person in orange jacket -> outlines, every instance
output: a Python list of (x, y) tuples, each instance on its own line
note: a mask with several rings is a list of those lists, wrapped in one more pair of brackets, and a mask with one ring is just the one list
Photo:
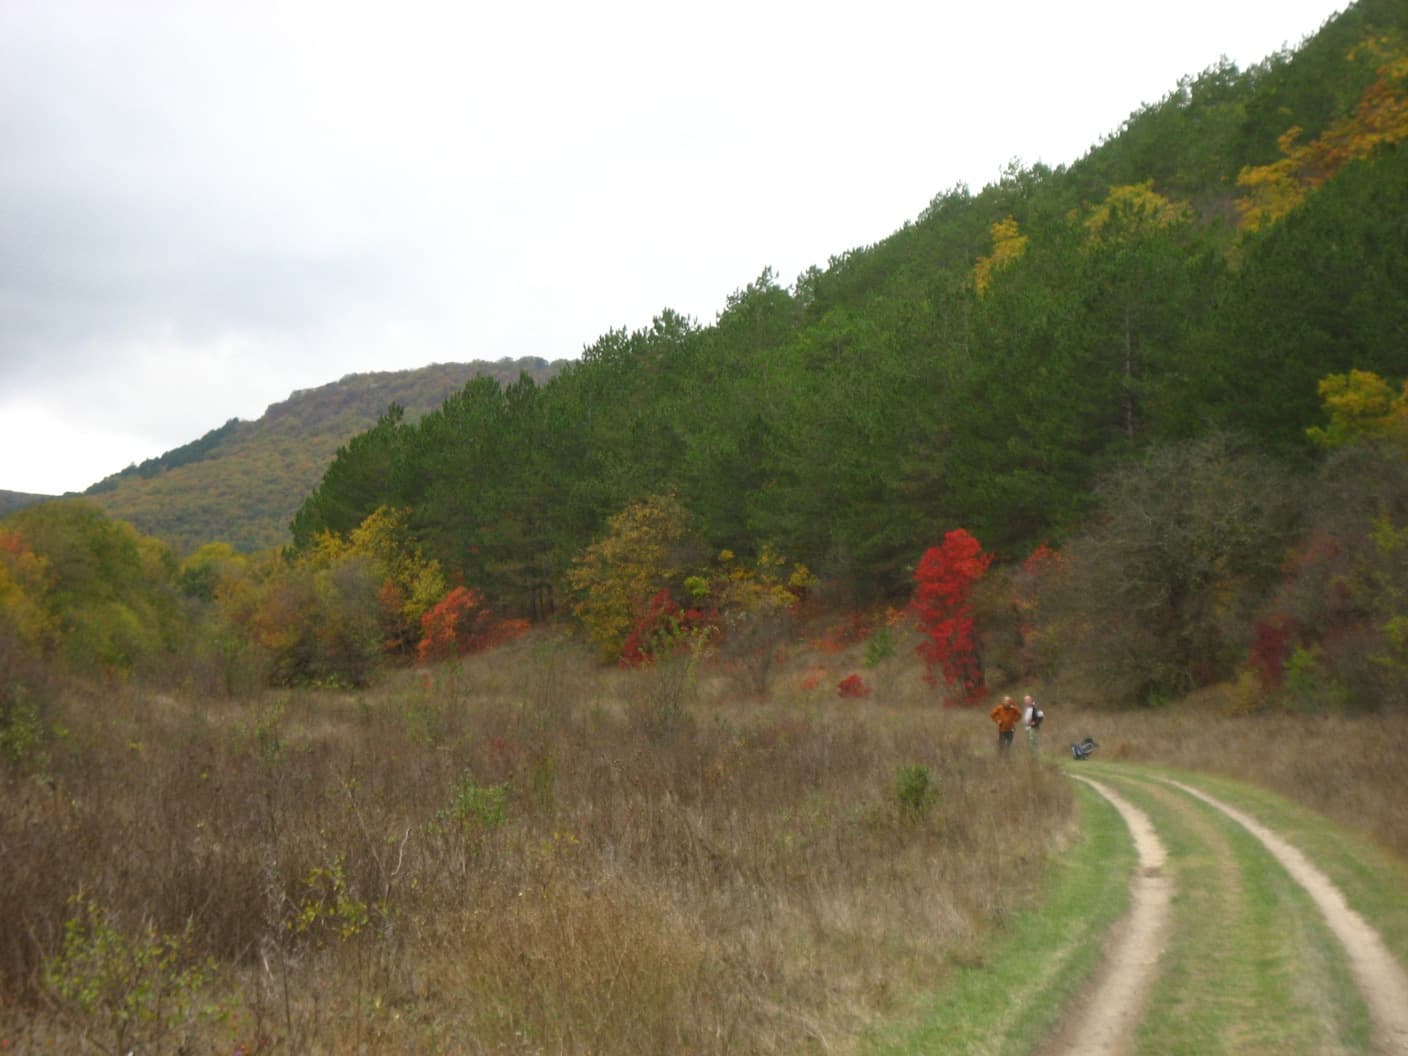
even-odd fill
[(1016, 726), (1021, 718), (1021, 712), (1015, 705), (1010, 696), (1004, 696), (1000, 702), (990, 710), (990, 717), (998, 727), (998, 754), (1004, 754), (1012, 743)]

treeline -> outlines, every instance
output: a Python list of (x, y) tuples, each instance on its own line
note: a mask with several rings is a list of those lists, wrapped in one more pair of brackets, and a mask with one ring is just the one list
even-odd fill
[[(892, 606), (838, 612), (836, 586), (770, 546), (753, 556), (711, 548), (696, 518), (670, 493), (627, 504), (572, 560), (562, 580), (573, 621), (606, 662), (638, 667), (681, 652), (717, 664), (748, 694), (768, 694), (776, 661), (797, 643), (806, 617), (846, 618), (844, 636), (866, 642), (866, 667), (896, 663), (896, 646), (913, 628), (941, 699), (956, 703), (981, 699), (988, 688), (1040, 683), (1059, 700), (1124, 706), (1168, 702), (1212, 686), (1227, 706), (1376, 709), (1408, 705), (1408, 384), (1358, 371), (1326, 378), (1318, 388), (1325, 410), (1309, 437), (1326, 456), (1312, 469), (1297, 469), (1222, 431), (1154, 449), (1104, 475), (1093, 493), (1091, 516), (1058, 547), (1041, 544), (1021, 560), (999, 561), (968, 531), (953, 528), (915, 554), (916, 567)], [(434, 662), (495, 646), (523, 632), (528, 622), (442, 566), (417, 540), (409, 510), (380, 507), (344, 537), (324, 531), (305, 549), (244, 554), (223, 543), (208, 544), (186, 558), (78, 498), (30, 506), (0, 521), (0, 752), (23, 756), (43, 737), (42, 702), (56, 675), (140, 679), (211, 695), (246, 695), (269, 685), (364, 686), (385, 666)], [(853, 696), (870, 692), (859, 675), (848, 681)]]
[(140, 680), (217, 696), (254, 694), (268, 685), (362, 686), (387, 662), (433, 661), (498, 644), (522, 630), (524, 624), (493, 617), (480, 595), (449, 583), (406, 534), (403, 514), (379, 511), (345, 541), (325, 539), (315, 551), (293, 558), (274, 549), (249, 556), (224, 543), (210, 543), (181, 560), (168, 545), (102, 513), (87, 499), (65, 498), (22, 509), (0, 524), (0, 749), (56, 676)]
[(131, 466), (87, 488), (83, 494), (92, 495), (114, 490), (123, 478), (132, 476), (150, 478), (177, 467), (201, 461), (230, 436), (240, 423), (239, 418), (231, 418), (222, 426), (208, 432), (197, 440), (156, 457)]

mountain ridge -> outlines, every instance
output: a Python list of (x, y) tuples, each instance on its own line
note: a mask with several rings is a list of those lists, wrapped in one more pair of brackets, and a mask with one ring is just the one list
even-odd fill
[[(525, 373), (541, 384), (559, 371), (564, 362), (530, 357), (438, 363), (408, 370), (352, 373), (322, 385), (296, 390), (252, 421), (233, 418), (194, 441), (103, 478), (80, 493), (110, 516), (119, 518), (185, 552), (217, 539), (242, 550), (255, 551), (287, 543), (289, 520), (345, 442), (374, 424), (393, 402), (405, 409), (407, 419), (416, 420), (477, 377), (488, 377), (506, 385)], [(0, 491), (0, 513), (56, 498), (65, 497)]]

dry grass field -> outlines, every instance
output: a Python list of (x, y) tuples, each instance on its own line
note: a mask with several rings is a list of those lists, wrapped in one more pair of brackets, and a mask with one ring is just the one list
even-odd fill
[[(864, 651), (799, 653), (776, 668), (767, 700), (748, 696), (749, 672), (724, 672), (682, 659), (639, 672), (600, 668), (578, 646), (539, 634), (458, 665), (396, 675), (371, 692), (288, 692), (239, 701), (200, 700), (128, 686), (70, 689), (51, 715), (61, 732), (34, 760), (6, 772), (0, 821), (0, 1046), (23, 1052), (350, 1053), (843, 1053), (915, 992), (938, 988), (954, 965), (973, 964), (1015, 911), (1040, 902), (1044, 865), (1074, 838), (1073, 791), (1056, 766), (1032, 766), (1019, 744), (1011, 759), (996, 760), (986, 710), (943, 710), (902, 648), (876, 668), (864, 668)], [(1066, 713), (1052, 706), (1043, 758), (1060, 759), (1065, 742), (1092, 732), (1103, 756), (1226, 772), (1276, 789), (1408, 849), (1403, 760), (1408, 721), (1337, 718), (1225, 718), (1214, 708), (1162, 713)], [(865, 699), (842, 699), (836, 683), (858, 671), (874, 691)]]
[(53, 716), (63, 731), (39, 762), (6, 780), (0, 834), (0, 976), (4, 989), (0, 1039), (24, 1051), (194, 1052), (783, 1053), (838, 1051), (909, 992), (940, 983), (949, 965), (972, 962), (992, 928), (1038, 897), (1042, 863), (1071, 837), (1071, 790), (1056, 770), (993, 757), (986, 730), (976, 753), (968, 742), (978, 714), (942, 711), (918, 682), (882, 678), (890, 698), (840, 699), (833, 679), (798, 689), (814, 663), (782, 671), (767, 703), (739, 699), (740, 680), (679, 660), (645, 671), (603, 670), (573, 646), (540, 637), (435, 672), (403, 672), (368, 694), (287, 693), (234, 703), (194, 700), (124, 687), (71, 692)]

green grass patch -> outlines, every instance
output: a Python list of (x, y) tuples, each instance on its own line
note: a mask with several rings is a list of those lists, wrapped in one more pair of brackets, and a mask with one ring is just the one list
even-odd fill
[(1099, 964), (1107, 932), (1128, 907), (1130, 881), (1136, 858), (1131, 836), (1115, 808), (1086, 785), (1076, 783), (1083, 836), (1061, 859), (1048, 865), (1047, 899), (1042, 905), (1018, 914), (994, 938), (978, 966), (958, 966), (941, 991), (921, 999), (910, 1015), (868, 1039), (862, 1050), (870, 1054), (946, 1053), (1002, 1056), (1031, 1052), (1057, 1024), (1080, 989)]
[(1148, 814), (1169, 854), (1167, 869), (1175, 884), (1173, 917), (1160, 973), (1136, 1037), (1136, 1051), (1153, 1056), (1201, 1056), (1205, 1054), (1278, 1054), (1288, 1052), (1370, 1052), (1370, 1021), (1341, 949), (1311, 899), (1252, 834), (1220, 811), (1149, 778), (1142, 769), (1102, 764), (1084, 771), (1113, 785)]

